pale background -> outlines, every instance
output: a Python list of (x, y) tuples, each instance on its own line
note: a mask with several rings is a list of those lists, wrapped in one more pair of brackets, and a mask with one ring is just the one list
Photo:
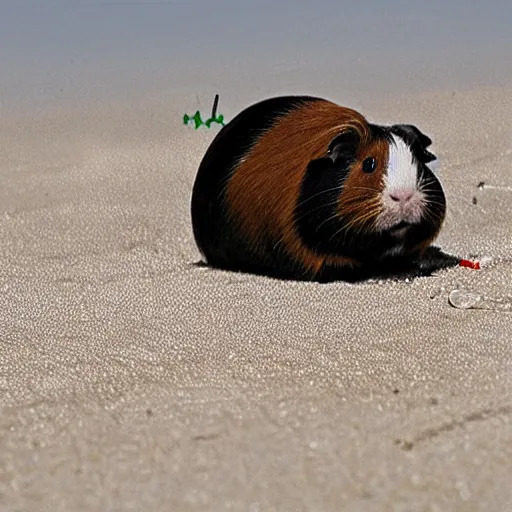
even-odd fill
[(466, 88), (478, 85), (507, 83), (512, 74), (510, 54), (510, 26), (512, 19), (512, 4), (505, 0), (488, 1), (460, 0), (443, 1), (373, 0), (360, 2), (327, 0), (322, 1), (260, 0), (253, 2), (236, 0), (130, 1), (87, 1), (58, 2), (2, 2), (0, 21), (0, 95), (4, 108), (16, 103), (44, 105), (141, 93), (190, 93), (191, 97), (216, 91), (223, 97), (241, 88), (251, 89), (254, 96), (305, 90), (355, 100), (364, 93), (384, 93), (425, 89)]

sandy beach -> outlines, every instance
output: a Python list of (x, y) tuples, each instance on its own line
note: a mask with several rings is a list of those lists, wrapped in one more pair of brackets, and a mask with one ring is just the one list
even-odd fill
[[(384, 511), (512, 511), (512, 173), (512, 82), (476, 83), (395, 90), (391, 80), (384, 90), (358, 92), (318, 76), (311, 78), (303, 68), (279, 70), (276, 63), (264, 86), (247, 80), (187, 90), (183, 84), (129, 95), (114, 91), (104, 96), (43, 100), (31, 107), (7, 102), (0, 126), (0, 510), (13, 511), (203, 510), (208, 511)], [(432, 137), (448, 202), (448, 217), (436, 244), (449, 253), (480, 261), (482, 269), (454, 268), (415, 280), (327, 284), (288, 282), (196, 266), (200, 258), (190, 228), (190, 194), (197, 167), (217, 128), (195, 130), (182, 124), (184, 111), (209, 110), (215, 92), (221, 93), (219, 110), (229, 119), (251, 101), (282, 92), (319, 94), (361, 110), (372, 122), (413, 122)], [(481, 297), (476, 309), (456, 308), (449, 302), (455, 290)]]

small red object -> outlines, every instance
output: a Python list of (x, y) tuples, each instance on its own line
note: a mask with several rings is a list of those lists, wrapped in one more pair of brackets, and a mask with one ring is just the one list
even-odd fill
[(478, 261), (474, 262), (469, 260), (463, 259), (462, 259), (459, 264), (459, 266), (469, 268), (476, 270), (480, 270), (480, 264)]

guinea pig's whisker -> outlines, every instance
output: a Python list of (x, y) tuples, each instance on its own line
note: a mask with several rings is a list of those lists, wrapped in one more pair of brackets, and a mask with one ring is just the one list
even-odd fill
[(434, 199), (428, 198), (424, 201), (425, 206), (426, 205), (436, 205), (443, 206), (446, 204), (442, 201), (438, 201)]
[(353, 226), (357, 226), (364, 227), (368, 220), (375, 219), (380, 212), (380, 204), (376, 202), (372, 204), (368, 205), (370, 207), (365, 212), (354, 217), (347, 223), (342, 227), (346, 230), (349, 230), (353, 228)]
[(336, 186), (328, 189), (323, 190), (312, 195), (300, 202), (296, 205), (296, 208), (302, 206), (306, 203), (315, 198), (321, 195), (335, 191), (340, 190), (340, 186)]
[(423, 218), (428, 221), (434, 223), (436, 222), (436, 220), (438, 217), (434, 215), (432, 211), (428, 207), (424, 209), (423, 214)]
[[(368, 221), (373, 220), (374, 222), (375, 216), (376, 215), (368, 215), (364, 217), (359, 219), (358, 218), (358, 222), (355, 226), (355, 233), (358, 234), (362, 232), (366, 227), (368, 223)], [(375, 222), (371, 223), (374, 224)]]
[[(308, 202), (313, 199), (325, 194), (336, 191), (340, 190), (341, 186), (336, 186), (316, 193), (300, 202), (296, 206), (296, 208), (303, 206)], [(349, 187), (345, 187), (345, 191), (346, 190), (356, 189), (369, 191), (374, 193), (379, 191), (372, 188), (365, 187), (351, 186)], [(327, 203), (320, 206), (312, 209), (296, 219), (297, 221), (307, 215), (310, 211), (314, 211), (318, 209), (326, 206), (330, 206), (338, 201), (337, 197), (336, 200), (330, 203)], [(362, 198), (358, 197), (354, 198), (354, 202), (360, 203), (361, 199)]]
[(380, 212), (380, 202), (375, 201), (373, 205), (370, 205), (370, 209), (366, 212), (353, 218), (349, 223), (345, 224), (333, 234), (330, 238), (330, 240), (334, 239), (338, 235), (343, 232), (348, 232), (353, 229), (353, 226), (359, 226), (359, 229), (355, 230), (356, 233), (360, 232), (366, 225), (369, 220), (373, 220), (373, 225), (375, 225), (375, 220)]
[(330, 241), (331, 241), (335, 238), (346, 229), (344, 227), (339, 229), (330, 237)]
[(317, 232), (324, 224), (326, 224), (331, 221), (336, 219), (339, 218), (339, 214), (337, 211), (336, 213), (325, 219), (319, 224), (318, 225), (316, 228)]
[(432, 222), (437, 223), (440, 217), (438, 212), (435, 211), (430, 205), (426, 205), (424, 212), (426, 217), (432, 221)]
[(437, 187), (432, 188), (431, 185), (435, 185), (436, 182), (432, 180), (433, 181), (427, 181), (421, 184), (419, 188), (420, 191), (439, 191), (439, 188)]
[[(423, 204), (429, 204), (441, 206), (445, 206), (447, 211), (448, 212), (458, 218), (462, 217), (464, 214), (460, 208), (456, 208), (452, 203), (447, 203), (441, 200), (436, 200), (436, 198), (441, 198), (442, 196), (438, 189), (433, 190), (427, 189), (420, 189), (421, 192), (425, 194), (430, 194), (430, 196), (426, 197)], [(467, 199), (464, 198), (464, 202), (468, 202)]]
[(445, 202), (438, 200), (437, 200), (434, 198), (427, 198), (423, 200), (423, 204), (428, 207), (433, 206), (445, 207)]
[(381, 204), (379, 198), (373, 198), (373, 199), (362, 202), (358, 200), (355, 200), (351, 202), (344, 202), (343, 207), (342, 213), (347, 214), (356, 214), (356, 219), (360, 211), (364, 215), (369, 212), (380, 209)]
[[(376, 224), (377, 216), (375, 215), (368, 219), (372, 222), (370, 224), (373, 230), (374, 228), (375, 230)], [(368, 222), (363, 223), (365, 224), (361, 224), (358, 230), (356, 230), (356, 233), (360, 233), (364, 230), (362, 229), (366, 229)]]
[[(455, 189), (457, 190), (452, 191), (452, 195), (454, 195), (462, 200), (467, 203), (472, 202), (468, 199), (467, 194), (461, 193), (460, 189)], [(459, 180), (455, 180), (447, 179), (443, 177), (443, 183), (452, 183), (456, 185), (467, 185), (467, 181)], [(419, 189), (422, 191), (427, 192), (432, 192), (431, 189), (426, 188), (426, 186), (436, 182), (432, 179)], [(434, 191), (439, 194), (438, 190)]]
[(424, 206), (425, 206), (424, 211), (427, 214), (438, 216), (435, 212), (435, 207), (431, 204), (433, 203), (425, 203)]
[[(344, 225), (333, 234), (330, 238), (330, 240), (332, 240), (337, 236), (343, 232), (347, 233), (353, 230), (355, 234), (359, 233), (363, 228), (365, 226), (366, 222), (369, 219), (357, 219), (356, 218), (357, 222), (352, 221), (348, 224)], [(355, 226), (359, 229), (354, 229), (354, 225)]]
[[(337, 197), (335, 200), (321, 205), (310, 209), (298, 217), (294, 218), (296, 222), (302, 219), (307, 216), (311, 213), (319, 209), (336, 205), (339, 201)], [(355, 197), (350, 201), (346, 201), (344, 204), (344, 211), (346, 211), (348, 206), (352, 204), (353, 206), (352, 210), (356, 210), (360, 208), (361, 202), (360, 198)], [(325, 224), (340, 217), (340, 212), (335, 212), (334, 214), (328, 217), (321, 222), (316, 228), (318, 230)], [(351, 210), (350, 208), (347, 209)]]
[(327, 223), (340, 218), (340, 214), (339, 212), (335, 212), (335, 213), (322, 221), (316, 228), (317, 232), (323, 225), (327, 224)]
[(283, 241), (283, 238), (280, 238), (273, 247), (273, 251), (276, 251), (281, 244), (282, 246)]
[[(325, 224), (340, 217), (340, 212), (336, 212), (336, 213), (325, 219), (317, 226), (317, 230)], [(352, 202), (353, 206), (353, 210), (359, 210), (361, 206), (361, 201), (358, 199), (354, 198)], [(347, 203), (344, 203), (344, 205), (343, 212), (347, 212)]]
[(427, 179), (429, 180), (421, 181), (419, 188), (420, 191), (428, 190), (432, 190), (428, 188), (430, 185), (434, 185), (439, 182), (436, 181), (438, 180), (433, 179)]
[(374, 193), (378, 193), (380, 191), (377, 189), (368, 187), (354, 186), (345, 186), (344, 189), (347, 190), (363, 190), (370, 191)]
[[(339, 202), (337, 198), (336, 200), (322, 204), (313, 208), (311, 208), (301, 215), (297, 217), (293, 217), (296, 222), (306, 217), (313, 212), (323, 208), (330, 207), (335, 205)], [(337, 214), (332, 217), (339, 215)], [(327, 219), (325, 222), (330, 219)]]
[(427, 189), (425, 190), (420, 190), (420, 192), (424, 194), (428, 197), (437, 197), (441, 198), (443, 197), (441, 193), (439, 193), (434, 189)]
[(423, 168), (417, 182), (419, 185), (419, 190), (422, 190), (422, 186), (425, 184), (424, 175), (425, 174)]
[(439, 186), (438, 184), (436, 187), (436, 182), (434, 181), (429, 181), (425, 183), (420, 187), (421, 192), (422, 191), (427, 191), (440, 193)]
[[(366, 208), (358, 207), (355, 205), (351, 208), (344, 207), (342, 212), (341, 212), (343, 216), (347, 216), (350, 218), (350, 222), (358, 222), (356, 220), (367, 216), (372, 217), (373, 215), (377, 215), (381, 208), (380, 203), (375, 202), (374, 204), (367, 204)], [(364, 208), (363, 212), (361, 210)]]

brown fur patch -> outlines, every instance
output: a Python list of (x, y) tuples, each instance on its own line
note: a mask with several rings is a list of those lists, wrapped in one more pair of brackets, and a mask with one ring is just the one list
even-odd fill
[[(385, 140), (381, 139), (369, 142), (360, 146), (356, 162), (353, 166), (350, 173), (344, 182), (344, 186), (338, 202), (338, 212), (346, 221), (347, 228), (358, 232), (363, 231), (373, 230), (375, 221), (381, 210), (381, 192), (383, 188), (384, 175), (389, 156), (389, 143)], [(376, 158), (376, 169), (371, 173), (363, 172), (362, 167), (364, 160), (370, 157)]]
[(330, 143), (335, 136), (349, 129), (355, 129), (360, 135), (361, 139), (366, 141), (369, 136), (368, 124), (363, 116), (354, 110), (342, 107), (328, 101), (323, 100), (307, 104), (280, 118), (273, 127), (257, 140), (250, 151), (241, 160), (226, 187), (226, 197), (232, 217), (248, 240), (252, 242), (252, 249), (257, 253), (268, 249), (268, 243), (274, 244), (275, 250), (283, 250), (304, 267), (305, 272), (314, 275), (320, 271), (324, 263), (342, 266), (357, 264), (354, 260), (333, 255), (326, 257), (315, 253), (303, 244), (296, 231), (293, 216), (302, 181), (309, 162), (326, 155)]

